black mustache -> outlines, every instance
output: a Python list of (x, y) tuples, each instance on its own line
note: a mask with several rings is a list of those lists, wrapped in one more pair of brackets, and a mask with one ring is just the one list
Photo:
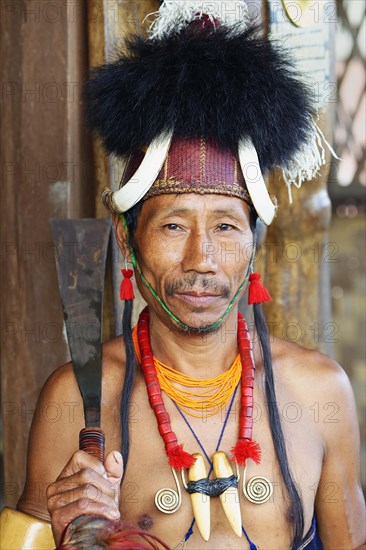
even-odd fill
[(193, 291), (197, 292), (204, 291), (210, 291), (214, 294), (220, 295), (227, 299), (230, 295), (230, 289), (228, 285), (222, 284), (214, 280), (198, 274), (193, 275), (193, 276), (175, 280), (165, 285), (165, 291), (167, 296), (172, 296), (174, 293), (179, 292), (184, 293)]

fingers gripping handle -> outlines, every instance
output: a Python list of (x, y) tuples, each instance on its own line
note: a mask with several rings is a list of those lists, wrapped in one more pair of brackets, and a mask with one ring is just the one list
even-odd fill
[(79, 449), (91, 455), (96, 457), (100, 462), (104, 463), (105, 447), (105, 435), (103, 431), (99, 428), (85, 428), (80, 431), (79, 436)]

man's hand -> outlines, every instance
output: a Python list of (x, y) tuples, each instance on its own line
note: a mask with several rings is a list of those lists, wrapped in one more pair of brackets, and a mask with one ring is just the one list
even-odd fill
[(117, 451), (113, 451), (106, 457), (104, 465), (95, 458), (82, 451), (76, 451), (55, 482), (50, 485), (47, 490), (47, 506), (51, 519), (53, 532), (56, 544), (59, 544), (60, 539), (67, 525), (78, 516), (88, 514), (100, 515), (112, 520), (119, 519), (120, 515), (119, 510), (120, 485), (123, 472), (122, 455)]

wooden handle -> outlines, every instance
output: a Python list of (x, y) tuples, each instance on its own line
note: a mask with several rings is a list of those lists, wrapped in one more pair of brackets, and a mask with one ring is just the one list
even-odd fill
[(104, 463), (105, 445), (105, 436), (103, 431), (99, 428), (85, 428), (80, 431), (79, 436), (79, 449), (91, 455), (96, 457), (100, 462)]

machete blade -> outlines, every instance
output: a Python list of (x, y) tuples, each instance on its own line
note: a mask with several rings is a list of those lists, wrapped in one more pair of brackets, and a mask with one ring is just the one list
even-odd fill
[(102, 356), (101, 352), (103, 297), (105, 268), (108, 244), (111, 228), (111, 219), (101, 219), (59, 220), (55, 219), (50, 221), (55, 247), (57, 272), (70, 353), (74, 371), (83, 400), (85, 421), (86, 427), (100, 427), (101, 390), (102, 380)]

